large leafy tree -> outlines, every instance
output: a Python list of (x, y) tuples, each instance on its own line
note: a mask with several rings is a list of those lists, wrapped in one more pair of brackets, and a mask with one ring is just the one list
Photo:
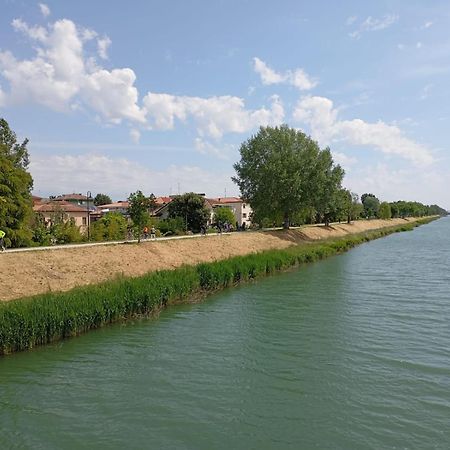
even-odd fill
[(121, 240), (126, 237), (127, 229), (127, 221), (125, 217), (121, 214), (117, 212), (111, 212), (106, 214), (101, 218), (92, 224), (91, 229), (91, 235), (94, 240), (102, 241), (115, 240)]
[(215, 223), (221, 227), (224, 227), (225, 224), (233, 225), (233, 227), (236, 222), (236, 218), (233, 212), (230, 208), (226, 207), (217, 207), (214, 211), (214, 217), (213, 219)]
[(32, 209), (31, 190), (33, 185), (33, 181), (30, 174), (27, 170), (29, 162), (29, 157), (27, 148), (28, 140), (26, 139), (21, 143), (17, 142), (17, 135), (10, 129), (6, 120), (0, 117), (0, 227), (6, 234), (6, 244), (14, 247), (30, 245), (32, 234), (29, 224), (32, 216)]
[(261, 127), (258, 133), (242, 144), (240, 148), (241, 160), (234, 165), (236, 176), (232, 179), (239, 186), (242, 196), (249, 201), (257, 217), (264, 217), (270, 219), (282, 216), (284, 227), (288, 229), (293, 217), (305, 208), (312, 207), (324, 214), (328, 213), (335, 191), (340, 188), (343, 172), (339, 166), (334, 166), (329, 148), (322, 150), (315, 141), (302, 132), (284, 125), (279, 127)]
[(382, 202), (380, 205), (379, 211), (379, 215), (380, 219), (389, 219), (392, 217), (392, 213), (390, 205), (386, 202)]
[(134, 232), (139, 242), (144, 226), (148, 223), (149, 219), (149, 215), (148, 211), (149, 207), (149, 201), (148, 197), (145, 197), (141, 190), (139, 190), (134, 193), (131, 193), (128, 199), (129, 204), (128, 209), (128, 213), (133, 223)]
[(380, 205), (380, 201), (379, 200), (374, 194), (370, 193), (366, 193), (361, 196), (361, 201), (363, 205), (364, 209), (364, 213), (365, 217), (369, 219), (374, 217), (378, 217)]
[(184, 222), (186, 230), (190, 230), (194, 232), (199, 232), (202, 226), (206, 224), (210, 215), (210, 214), (205, 204), (205, 199), (199, 195), (191, 192), (176, 196), (169, 204), (168, 209), (169, 218), (181, 218)]
[(112, 199), (107, 195), (105, 194), (99, 193), (95, 196), (94, 200), (94, 204), (95, 206), (111, 204), (112, 203)]

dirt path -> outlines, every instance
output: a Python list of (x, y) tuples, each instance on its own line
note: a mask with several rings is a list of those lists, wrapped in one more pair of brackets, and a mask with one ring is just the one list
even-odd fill
[(288, 231), (234, 233), (193, 239), (185, 239), (127, 244), (92, 247), (83, 247), (33, 252), (7, 253), (0, 254), (0, 272), (2, 276), (2, 282), (0, 286), (0, 301), (8, 300), (50, 291), (62, 291), (81, 285), (97, 283), (122, 274), (126, 276), (138, 276), (153, 270), (174, 268), (184, 264), (190, 264), (221, 259), (236, 255), (241, 255), (268, 249), (283, 248), (308, 240), (315, 240), (346, 235), (404, 223), (406, 219), (392, 219), (387, 221), (380, 220), (358, 221), (349, 225), (341, 224), (326, 228), (322, 226), (310, 226)]

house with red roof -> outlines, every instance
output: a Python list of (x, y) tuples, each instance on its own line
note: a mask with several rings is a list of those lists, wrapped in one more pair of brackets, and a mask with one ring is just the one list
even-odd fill
[(56, 221), (62, 220), (63, 221), (73, 219), (75, 223), (80, 229), (81, 233), (87, 229), (88, 221), (88, 211), (86, 207), (77, 205), (65, 200), (52, 200), (42, 203), (38, 203), (33, 206), (33, 210), (37, 213), (41, 214), (46, 222), (46, 223), (50, 224)]

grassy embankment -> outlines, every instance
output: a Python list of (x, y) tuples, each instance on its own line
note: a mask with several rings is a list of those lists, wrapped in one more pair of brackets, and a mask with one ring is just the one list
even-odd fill
[(150, 316), (169, 304), (192, 301), (208, 293), (292, 267), (311, 262), (348, 250), (356, 245), (400, 231), (408, 231), (419, 225), (430, 222), (434, 218), (428, 218), (411, 223), (320, 242), (307, 243), (282, 250), (272, 250), (227, 259), (210, 263), (202, 263), (195, 266), (185, 266), (177, 269), (155, 272), (136, 278), (120, 278), (96, 285), (76, 288), (66, 292), (43, 294), (0, 304), (0, 355), (29, 349), (83, 333), (89, 330), (101, 327), (107, 324), (139, 316)]

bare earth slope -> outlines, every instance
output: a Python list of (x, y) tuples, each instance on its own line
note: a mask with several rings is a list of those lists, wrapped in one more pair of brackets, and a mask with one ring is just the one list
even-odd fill
[(0, 286), (0, 300), (7, 300), (52, 291), (62, 291), (81, 285), (96, 283), (121, 275), (130, 276), (138, 276), (154, 270), (174, 268), (184, 264), (191, 264), (222, 259), (232, 256), (246, 254), (274, 248), (281, 249), (301, 242), (341, 236), (406, 223), (406, 219), (359, 221), (349, 224), (334, 224), (330, 227), (318, 226), (308, 226), (288, 231), (232, 233), (220, 236), (210, 236), (202, 238), (147, 242), (139, 244), (126, 244), (92, 247), (83, 247), (31, 252), (0, 254), (0, 273), (3, 274)]

